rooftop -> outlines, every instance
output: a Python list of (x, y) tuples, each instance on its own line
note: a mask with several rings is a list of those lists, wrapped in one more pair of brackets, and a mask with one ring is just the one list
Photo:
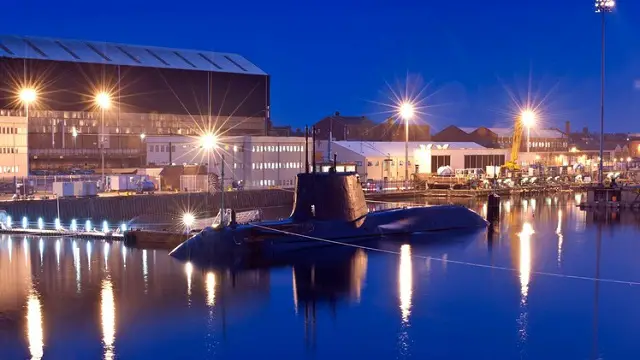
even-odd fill
[(254, 75), (266, 75), (266, 73), (245, 58), (237, 54), (195, 50), (190, 50), (145, 46), (131, 45), (103, 42), (60, 39), (24, 36), (0, 35), (0, 58), (30, 59), (129, 66), (208, 71)]
[[(536, 138), (561, 138), (565, 135), (559, 130), (555, 129), (544, 129), (532, 128), (530, 131), (531, 137)], [(513, 128), (503, 128), (489, 127), (485, 129), (487, 129), (494, 133), (499, 137), (509, 137), (513, 136)], [(468, 134), (470, 134), (478, 129), (483, 127), (459, 127), (459, 129)]]

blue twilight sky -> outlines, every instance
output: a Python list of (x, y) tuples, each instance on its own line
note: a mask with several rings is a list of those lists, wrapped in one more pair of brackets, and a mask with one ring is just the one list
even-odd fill
[[(236, 52), (241, 54), (272, 75), (272, 118), (274, 123), (303, 126), (335, 111), (348, 115), (368, 115), (381, 120), (390, 108), (379, 103), (389, 103), (390, 91), (404, 92), (406, 82), (417, 93), (428, 84), (423, 93), (427, 107), (421, 117), (437, 130), (452, 124), (463, 126), (508, 126), (514, 106), (509, 94), (519, 95), (524, 102), (530, 83), (532, 98), (544, 99), (543, 127), (564, 127), (564, 121), (571, 120), (573, 130), (586, 126), (596, 131), (599, 123), (600, 17), (595, 14), (592, 0), (476, 0), (322, 1), (204, 1), (200, 0), (168, 1), (3, 0), (0, 33), (57, 37)], [(607, 62), (606, 131), (640, 132), (640, 36), (640, 0), (619, 0), (617, 10), (607, 17)]]

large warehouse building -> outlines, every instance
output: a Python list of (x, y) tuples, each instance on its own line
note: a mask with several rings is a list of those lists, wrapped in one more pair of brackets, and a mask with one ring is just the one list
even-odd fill
[(30, 170), (42, 169), (99, 168), (101, 161), (100, 143), (104, 143), (104, 154), (107, 167), (129, 167), (144, 163), (146, 135), (185, 135), (194, 136), (211, 131), (229, 136), (266, 135), (269, 119), (270, 95), (269, 76), (245, 58), (237, 54), (128, 45), (100, 42), (9, 36), (0, 36), (0, 117), (22, 117), (28, 120), (28, 154)]

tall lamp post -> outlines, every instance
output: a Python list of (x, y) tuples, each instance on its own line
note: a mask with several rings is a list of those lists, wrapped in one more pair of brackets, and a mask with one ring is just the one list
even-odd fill
[[(25, 110), (25, 114), (27, 129), (28, 133), (29, 113), (29, 109), (30, 105), (36, 101), (37, 97), (37, 93), (35, 89), (31, 88), (24, 88), (20, 90), (19, 95), (20, 102), (23, 104)], [(26, 143), (27, 151), (27, 176), (29, 173), (29, 167), (28, 144), (28, 135), (27, 138), (27, 145)], [(13, 171), (15, 172), (15, 153), (14, 156), (14, 167)], [(14, 138), (14, 145), (15, 143), (15, 136)]]
[(526, 150), (528, 154), (530, 151), (530, 133), (531, 127), (533, 127), (535, 123), (536, 119), (536, 115), (534, 111), (529, 109), (522, 111), (521, 118), (522, 123), (527, 129), (527, 143)]
[(601, 13), (601, 97), (600, 126), (600, 142), (599, 157), (600, 155), (599, 164), (599, 183), (603, 184), (603, 157), (604, 135), (604, 103), (605, 69), (605, 14), (613, 11), (615, 4), (615, 0), (595, 0), (595, 5), (596, 13)]
[[(146, 135), (145, 133), (141, 133), (140, 136), (141, 144), (140, 148), (141, 147), (140, 151), (141, 151), (140, 155), (141, 159), (140, 162), (140, 166), (142, 167), (146, 165), (145, 157), (146, 153), (146, 147), (144, 143), (145, 137), (146, 139)], [(171, 151), (171, 147), (169, 150)], [(168, 164), (171, 165), (171, 164), (172, 163)]]
[(215, 135), (211, 133), (207, 133), (203, 135), (202, 135), (200, 139), (200, 144), (203, 149), (207, 152), (207, 171), (209, 174), (210, 170), (210, 159), (211, 151), (216, 147), (217, 143), (217, 139)]
[(96, 105), (100, 108), (101, 112), (101, 124), (100, 139), (101, 165), (101, 172), (102, 188), (104, 188), (106, 184), (105, 171), (105, 148), (104, 150), (105, 136), (104, 117), (105, 111), (109, 109), (111, 104), (111, 100), (110, 95), (104, 92), (101, 92), (96, 95), (95, 100)]
[(408, 161), (409, 143), (408, 145), (409, 139), (409, 122), (413, 117), (415, 113), (414, 105), (408, 102), (403, 102), (399, 108), (399, 114), (404, 122), (405, 126), (405, 165), (405, 182), (408, 181), (409, 168)]

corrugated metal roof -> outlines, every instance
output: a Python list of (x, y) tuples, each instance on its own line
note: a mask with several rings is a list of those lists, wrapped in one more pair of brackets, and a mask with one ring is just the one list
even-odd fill
[(257, 75), (267, 75), (262, 70), (245, 58), (237, 54), (206, 51), (177, 49), (146, 46), (131, 45), (91, 41), (86, 41), (20, 36), (0, 35), (0, 57), (19, 58), (89, 63), (130, 66), (209, 71)]
[[(344, 141), (334, 141), (333, 144), (346, 148), (366, 157), (394, 156), (404, 156), (405, 152), (405, 142), (378, 142)], [(462, 150), (464, 149), (473, 150), (488, 149), (476, 143), (472, 142), (408, 142), (410, 154), (415, 150), (423, 146), (436, 150)]]

